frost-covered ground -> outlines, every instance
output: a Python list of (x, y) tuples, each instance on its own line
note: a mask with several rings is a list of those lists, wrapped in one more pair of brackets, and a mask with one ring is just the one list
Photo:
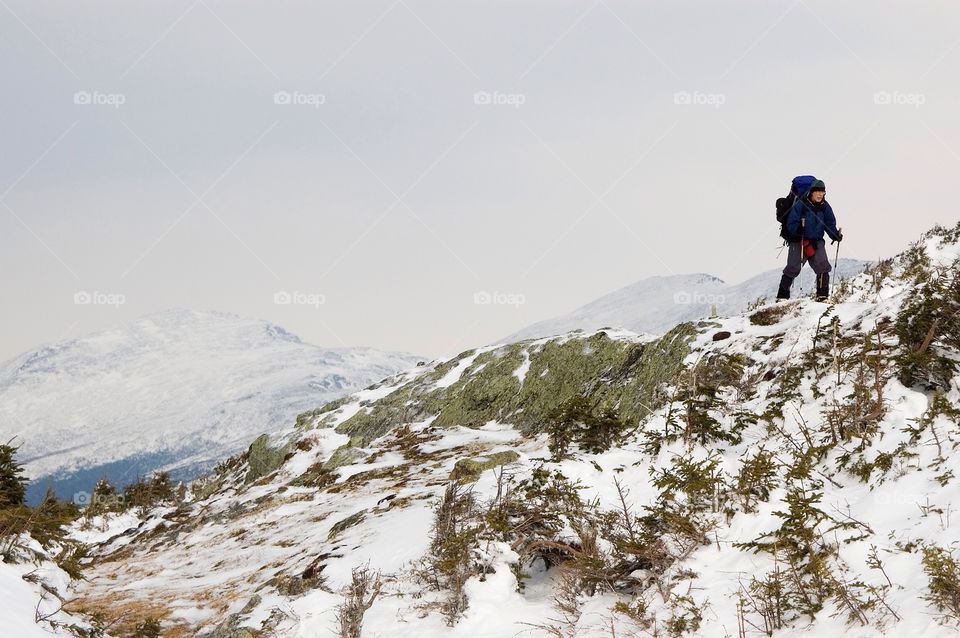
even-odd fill
[(24, 538), (21, 547), (8, 551), (9, 561), (0, 562), (0, 635), (12, 638), (48, 638), (52, 636), (77, 636), (68, 626), (88, 631), (91, 625), (82, 617), (64, 612), (62, 607), (70, 588), (70, 576), (57, 566), (53, 560), (55, 553), (44, 549), (36, 540)]
[[(281, 465), (247, 482), (254, 459), (245, 459), (192, 485), (183, 502), (75, 523), (73, 537), (91, 545), (95, 558), (71, 589), (69, 611), (118, 615), (117, 636), (148, 615), (158, 619), (168, 635), (246, 627), (278, 636), (336, 635), (337, 616), (355, 569), (381, 574), (381, 590), (363, 616), (363, 636), (761, 636), (770, 622), (773, 636), (956, 636), (959, 628), (933, 605), (924, 550), (957, 550), (958, 463), (952, 451), (960, 442), (957, 417), (930, 412), (934, 392), (898, 381), (894, 322), (906, 304), (919, 300), (915, 269), (906, 256), (852, 279), (835, 306), (801, 300), (700, 323), (691, 330), (682, 370), (658, 390), (659, 402), (613, 448), (589, 454), (573, 445), (568, 458), (555, 460), (545, 431), (520, 431), (507, 415), (468, 427), (449, 422), (449, 413), (475, 416), (497, 408), (489, 397), (516, 397), (545, 378), (572, 372), (541, 361), (550, 347), (566, 342), (586, 366), (605, 342), (639, 355), (658, 338), (621, 331), (538, 339), (513, 347), (490, 346), (399, 374), (316, 413), (272, 439), (287, 452)], [(449, 615), (450, 581), (431, 583), (439, 536), (437, 514), (453, 478), (477, 471), (469, 487), (473, 505), (453, 528), (469, 537), (464, 586), (466, 607)], [(926, 269), (955, 278), (960, 249), (955, 234), (925, 237)], [(744, 467), (766, 454), (771, 472), (744, 487)], [(954, 376), (939, 394), (948, 406), (960, 407), (960, 388)], [(515, 362), (507, 371), (486, 379), (499, 360)], [(630, 382), (602, 369), (606, 387)], [(778, 539), (775, 552), (749, 546)], [(764, 605), (780, 597), (777, 620)], [(559, 492), (544, 488), (559, 473)], [(877, 415), (877, 376), (883, 397)]]

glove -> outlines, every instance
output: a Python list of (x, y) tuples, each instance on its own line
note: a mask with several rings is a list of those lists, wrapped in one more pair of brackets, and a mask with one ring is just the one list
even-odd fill
[(843, 238), (843, 235), (841, 230), (838, 230), (837, 233), (837, 237), (836, 241), (840, 242)]

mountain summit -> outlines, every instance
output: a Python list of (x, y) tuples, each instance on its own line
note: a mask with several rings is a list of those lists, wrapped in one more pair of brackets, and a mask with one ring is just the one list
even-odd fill
[(300, 412), (352, 392), (416, 363), (416, 356), (364, 348), (324, 348), (304, 342), (278, 325), (225, 313), (171, 310), (154, 314), (89, 335), (48, 345), (0, 364), (0, 401), (4, 417), (0, 422), (0, 440), (15, 437), (24, 444), (20, 451), (33, 484), (32, 497), (42, 496), (48, 477), (60, 496), (70, 498), (76, 490), (88, 490), (104, 472), (121, 485), (162, 467), (173, 471), (174, 477), (191, 478), (213, 467), (216, 461), (246, 448), (252, 437), (287, 426)]
[[(737, 314), (764, 297), (773, 298), (781, 273), (779, 269), (764, 272), (738, 284), (730, 284), (716, 277), (704, 273), (653, 277), (641, 280), (597, 299), (565, 315), (535, 323), (504, 338), (505, 342), (563, 334), (578, 329), (591, 331), (609, 327), (626, 329), (634, 332), (660, 334), (680, 323), (709, 317), (715, 309), (718, 315)], [(835, 279), (845, 279), (863, 271), (871, 262), (853, 259), (840, 259), (834, 274)], [(814, 276), (810, 268), (804, 268), (793, 289), (795, 294), (814, 290)]]

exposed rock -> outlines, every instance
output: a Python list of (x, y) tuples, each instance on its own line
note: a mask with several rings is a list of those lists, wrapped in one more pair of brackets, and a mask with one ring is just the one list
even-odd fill
[(719, 331), (712, 336), (712, 341), (719, 341), (727, 339), (731, 337), (731, 332), (727, 331)]
[(345, 444), (335, 450), (328, 460), (322, 465), (322, 471), (329, 472), (341, 467), (352, 464), (357, 461), (363, 459), (366, 455), (364, 452), (349, 444)]
[(484, 471), (508, 464), (515, 461), (519, 458), (519, 454), (513, 451), (504, 451), (483, 457), (479, 460), (473, 458), (463, 459), (457, 462), (450, 476), (450, 480), (459, 480), (463, 482), (476, 482)]
[(360, 523), (366, 517), (366, 510), (361, 510), (336, 523), (332, 526), (328, 534), (328, 540), (331, 540), (347, 529)]
[(243, 615), (250, 614), (255, 608), (261, 604), (262, 600), (259, 594), (254, 594), (242, 609), (239, 614)]
[(249, 469), (244, 480), (246, 484), (271, 473), (281, 466), (289, 449), (289, 445), (277, 449), (269, 446), (269, 435), (263, 434), (250, 445), (248, 453), (248, 463)]
[(208, 632), (195, 634), (194, 638), (254, 638), (255, 634), (255, 630), (249, 627), (240, 627), (240, 614), (231, 614), (227, 619)]
[[(545, 342), (520, 342), (482, 352), (468, 351), (405, 384), (337, 426), (337, 431), (351, 436), (354, 447), (363, 446), (402, 424), (433, 417), (435, 426), (480, 427), (492, 420), (513, 425), (526, 434), (540, 432), (548, 413), (574, 395), (589, 396), (602, 408), (616, 409), (624, 421), (636, 422), (657, 405), (656, 387), (676, 375), (689, 351), (689, 342), (697, 331), (692, 324), (681, 324), (659, 339), (646, 343), (615, 339), (602, 332), (585, 336), (561, 337)], [(437, 381), (469, 359), (460, 378), (446, 387), (438, 387)], [(523, 381), (513, 373), (524, 365), (529, 365)]]

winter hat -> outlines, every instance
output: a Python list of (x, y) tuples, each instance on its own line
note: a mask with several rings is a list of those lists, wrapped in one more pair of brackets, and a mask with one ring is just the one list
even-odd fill
[(825, 192), (826, 188), (825, 189), (825, 184), (822, 180), (816, 179), (811, 185), (809, 189), (809, 193), (816, 192)]

